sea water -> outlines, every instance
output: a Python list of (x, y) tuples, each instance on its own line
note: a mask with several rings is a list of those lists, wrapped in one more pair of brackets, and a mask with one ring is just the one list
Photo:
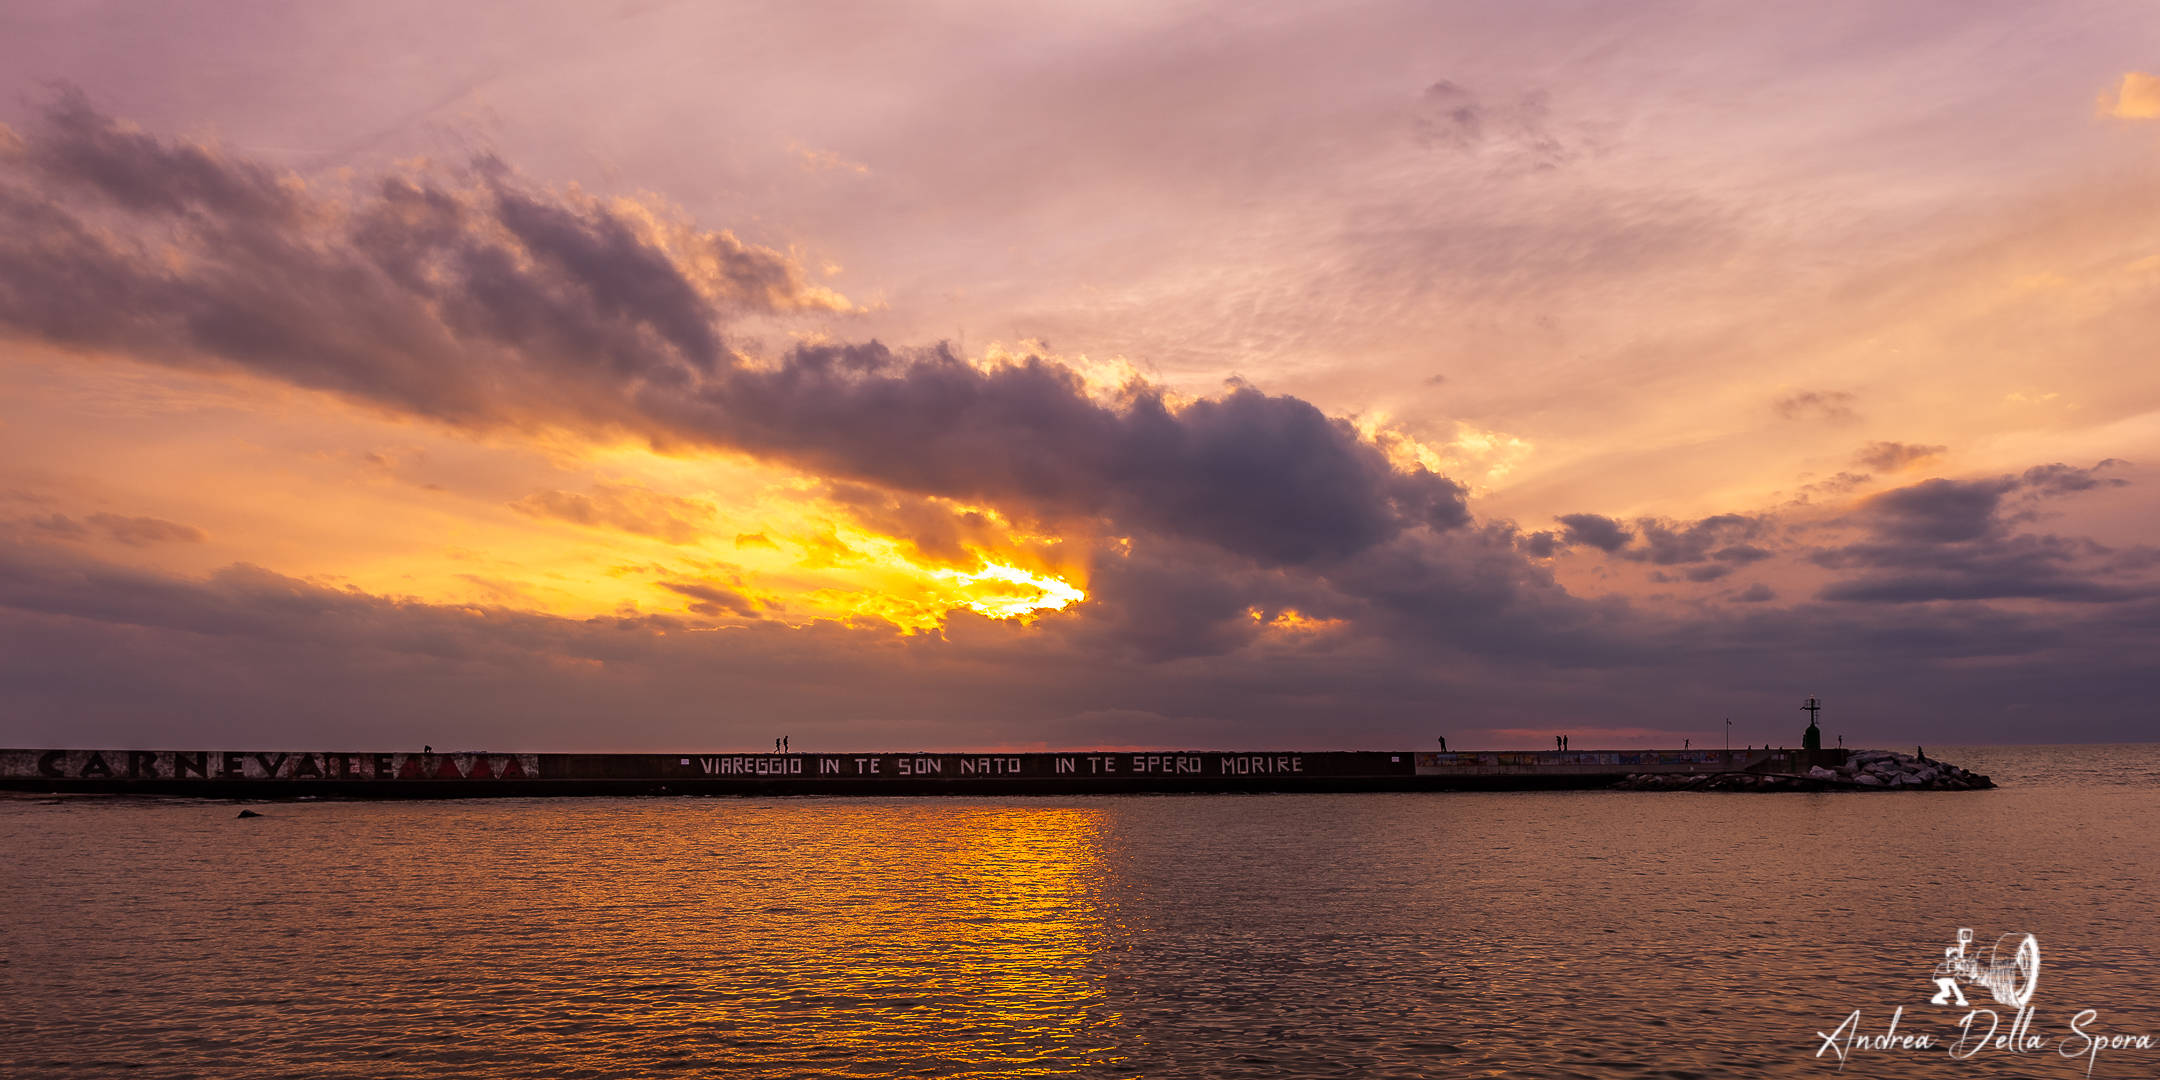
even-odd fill
[[(9, 1077), (791, 1077), (795, 1076), (1426, 1077), (2082, 1076), (2160, 1076), (2160, 760), (2152, 746), (1931, 749), (1929, 753), (1996, 777), (2001, 790), (1966, 793), (1735, 794), (1606, 792), (877, 799), (672, 798), (250, 804), (117, 798), (0, 801), (0, 1068)], [(1962, 927), (1975, 929), (1975, 953), (2033, 934), (2044, 958), (2025, 1010), (1961, 983), (1968, 1005), (1932, 1004), (1935, 972)]]

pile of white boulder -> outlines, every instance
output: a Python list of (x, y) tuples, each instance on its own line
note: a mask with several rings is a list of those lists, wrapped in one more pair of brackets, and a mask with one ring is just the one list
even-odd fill
[(1848, 782), (1859, 786), (1884, 789), (1963, 790), (1990, 788), (1995, 786), (1989, 778), (1947, 763), (1884, 750), (1869, 750), (1853, 753), (1845, 764), (1832, 769), (1818, 766), (1809, 770), (1807, 776), (1815, 779)]
[(1834, 768), (1814, 767), (1802, 774), (1735, 772), (1708, 774), (1633, 774), (1615, 786), (1627, 790), (1821, 791), (1834, 790), (1976, 790), (1996, 787), (1990, 778), (1944, 762), (1883, 750), (1869, 750), (1852, 753), (1844, 764)]

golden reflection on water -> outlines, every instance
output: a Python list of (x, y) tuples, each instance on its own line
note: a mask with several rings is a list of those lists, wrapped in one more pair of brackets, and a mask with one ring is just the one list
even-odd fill
[[(624, 835), (623, 872), (577, 883), (605, 894), (579, 897), (585, 927), (605, 908), (650, 913), (638, 923), (682, 935), (702, 957), (653, 957), (653, 977), (688, 962), (703, 971), (692, 994), (652, 994), (638, 1006), (655, 1028), (707, 1030), (720, 1037), (719, 1057), (738, 1065), (899, 1062), (944, 1073), (1019, 1075), (1071, 1072), (1077, 1062), (1100, 991), (1089, 964), (1104, 935), (1093, 900), (1104, 876), (1101, 812), (1083, 808), (834, 803), (713, 813), (692, 834), (673, 838), (683, 849), (656, 853), (650, 836)], [(693, 880), (642, 871), (654, 865), (705, 867)], [(607, 980), (636, 993), (644, 978), (617, 968)], [(579, 952), (609, 950), (579, 943)]]
[(853, 993), (812, 1006), (805, 1017), (852, 1060), (886, 1056), (897, 1042), (915, 1048), (936, 1044), (945, 1058), (1012, 1071), (1046, 1051), (1071, 1047), (1085, 1023), (1085, 1003), (1095, 995), (1086, 967), (1099, 935), (1087, 898), (1098, 867), (1098, 814), (1076, 809), (986, 809), (945, 816), (934, 835), (890, 828), (889, 812), (843, 817), (829, 839), (854, 854), (849, 873), (883, 888), (846, 890), (850, 902), (817, 922), (831, 964), (825, 985), (894, 996), (881, 1024), (865, 1027)]

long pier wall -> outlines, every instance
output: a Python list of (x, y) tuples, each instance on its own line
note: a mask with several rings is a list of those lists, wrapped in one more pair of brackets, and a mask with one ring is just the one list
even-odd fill
[(1174, 792), (1520, 790), (1604, 787), (1643, 773), (1796, 772), (1843, 762), (1844, 751), (1548, 751), (1439, 753), (1400, 751), (1299, 752), (1255, 751), (981, 753), (591, 754), (154, 750), (0, 749), (0, 790), (64, 793), (127, 793), (222, 798), (445, 798), (610, 795), (958, 795)]

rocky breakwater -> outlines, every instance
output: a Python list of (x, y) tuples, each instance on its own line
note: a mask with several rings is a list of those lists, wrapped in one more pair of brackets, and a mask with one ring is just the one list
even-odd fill
[(1705, 775), (1677, 774), (1633, 774), (1614, 786), (1623, 790), (1813, 791), (1848, 790), (1902, 791), (1908, 790), (1955, 791), (1987, 789), (1996, 787), (1990, 778), (1945, 762), (1882, 750), (1854, 752), (1845, 763), (1834, 768), (1818, 766), (1798, 774), (1745, 771), (1722, 772)]

